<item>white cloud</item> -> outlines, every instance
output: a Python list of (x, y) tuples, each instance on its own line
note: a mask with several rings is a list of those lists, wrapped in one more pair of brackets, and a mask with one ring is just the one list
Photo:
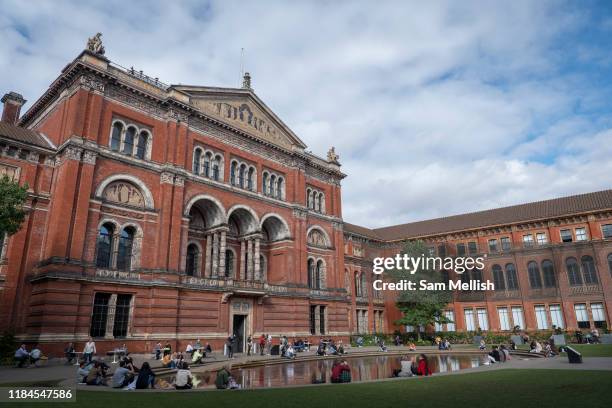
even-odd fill
[[(596, 70), (611, 68), (606, 50), (577, 39), (592, 15), (588, 10), (564, 8), (557, 3), (520, 1), (505, 4), (488, 2), (304, 2), (125, 2), (115, 1), (84, 4), (74, 1), (33, 3), (0, 0), (0, 91), (17, 90), (33, 102), (96, 31), (103, 31), (108, 57), (120, 64), (137, 68), (166, 82), (224, 86), (239, 86), (240, 48), (246, 48), (246, 69), (252, 73), (255, 91), (315, 152), (323, 156), (331, 144), (336, 146), (348, 177), (343, 183), (344, 219), (368, 226), (381, 226), (611, 187), (610, 121), (606, 119), (610, 89), (596, 82), (596, 76), (571, 68), (575, 60)], [(608, 19), (599, 24), (604, 32), (610, 24)]]

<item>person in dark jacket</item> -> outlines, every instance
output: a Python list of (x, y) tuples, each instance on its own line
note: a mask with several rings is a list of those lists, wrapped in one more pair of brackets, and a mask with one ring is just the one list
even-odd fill
[(492, 349), (492, 350), (489, 354), (495, 361), (496, 362), (501, 362), (502, 360), (502, 358), (499, 351), (497, 346), (493, 346)]
[(148, 362), (144, 362), (141, 367), (136, 381), (136, 389), (148, 389), (149, 387), (154, 388), (155, 380), (155, 375), (151, 369)]
[(229, 384), (229, 380), (230, 374), (228, 368), (225, 366), (218, 371), (217, 372), (216, 380), (215, 381), (215, 385), (217, 389), (227, 389)]

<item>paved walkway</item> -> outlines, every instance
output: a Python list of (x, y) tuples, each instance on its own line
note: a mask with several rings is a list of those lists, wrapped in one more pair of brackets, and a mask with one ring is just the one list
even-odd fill
[[(559, 369), (582, 370), (612, 370), (612, 357), (585, 357), (582, 364), (570, 364), (565, 356), (560, 356), (553, 358), (526, 358), (515, 356), (512, 360), (505, 363), (466, 369), (455, 372), (440, 373), (435, 375), (448, 375), (504, 369)], [(18, 369), (11, 366), (0, 367), (0, 383), (27, 382), (34, 382), (56, 380), (62, 380), (62, 385), (71, 386), (75, 385), (77, 367), (73, 365), (66, 365), (64, 361), (58, 360), (50, 360), (47, 366)], [(275, 362), (282, 361), (278, 356), (249, 356), (244, 355), (230, 360), (222, 356), (215, 359), (207, 359), (205, 364), (201, 366), (193, 366), (191, 371), (214, 370), (225, 364), (237, 365), (252, 362), (266, 361)], [(160, 361), (152, 359), (150, 355), (131, 355), (137, 365), (141, 365), (144, 361), (148, 361), (154, 369), (162, 367)], [(372, 353), (379, 351), (377, 347), (364, 347), (362, 348), (351, 348), (348, 358), (351, 354)], [(472, 347), (456, 347), (452, 352), (461, 353), (478, 351)], [(418, 352), (429, 354), (439, 352), (434, 347), (419, 347)], [(314, 350), (298, 354), (300, 358), (314, 357)], [(405, 348), (390, 347), (390, 353), (407, 352)], [(95, 390), (113, 390), (109, 387), (100, 387)], [(113, 360), (107, 359), (107, 363)]]

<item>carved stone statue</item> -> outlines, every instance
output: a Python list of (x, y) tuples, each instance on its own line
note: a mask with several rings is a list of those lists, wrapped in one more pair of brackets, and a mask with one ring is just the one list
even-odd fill
[(101, 39), (102, 35), (103, 34), (98, 32), (95, 36), (89, 38), (87, 44), (87, 50), (92, 52), (95, 54), (99, 55), (103, 55), (105, 54), (105, 50)]
[(332, 146), (328, 152), (327, 153), (327, 160), (330, 162), (337, 164), (339, 164), (339, 161), (340, 157), (335, 151), (335, 147)]

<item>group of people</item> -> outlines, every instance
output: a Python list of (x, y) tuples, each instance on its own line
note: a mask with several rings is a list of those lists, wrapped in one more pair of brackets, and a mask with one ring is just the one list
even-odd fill
[(325, 340), (321, 339), (317, 348), (316, 355), (320, 356), (333, 355), (342, 355), (346, 353), (344, 347), (342, 340), (339, 340), (337, 343), (332, 339)]
[(431, 376), (432, 372), (429, 366), (427, 358), (425, 354), (421, 354), (417, 357), (413, 356), (403, 356), (400, 362), (402, 369), (394, 370), (393, 375), (395, 377), (401, 377), (424, 376)]
[(21, 344), (21, 345), (16, 351), (14, 355), (15, 360), (18, 368), (22, 368), (28, 366), (36, 366), (36, 363), (40, 360), (46, 358), (36, 344), (30, 352), (28, 352), (25, 344)]
[(94, 386), (99, 385), (105, 386), (109, 385), (114, 388), (142, 389), (155, 388), (155, 375), (148, 362), (144, 362), (141, 367), (137, 367), (130, 356), (123, 356), (120, 360), (116, 369), (109, 378), (110, 367), (103, 360), (93, 359), (89, 361), (81, 360), (77, 372), (77, 382), (80, 383)]
[(438, 335), (434, 340), (434, 345), (438, 347), (439, 350), (451, 350), (452, 347), (450, 341), (446, 338), (442, 338)]

